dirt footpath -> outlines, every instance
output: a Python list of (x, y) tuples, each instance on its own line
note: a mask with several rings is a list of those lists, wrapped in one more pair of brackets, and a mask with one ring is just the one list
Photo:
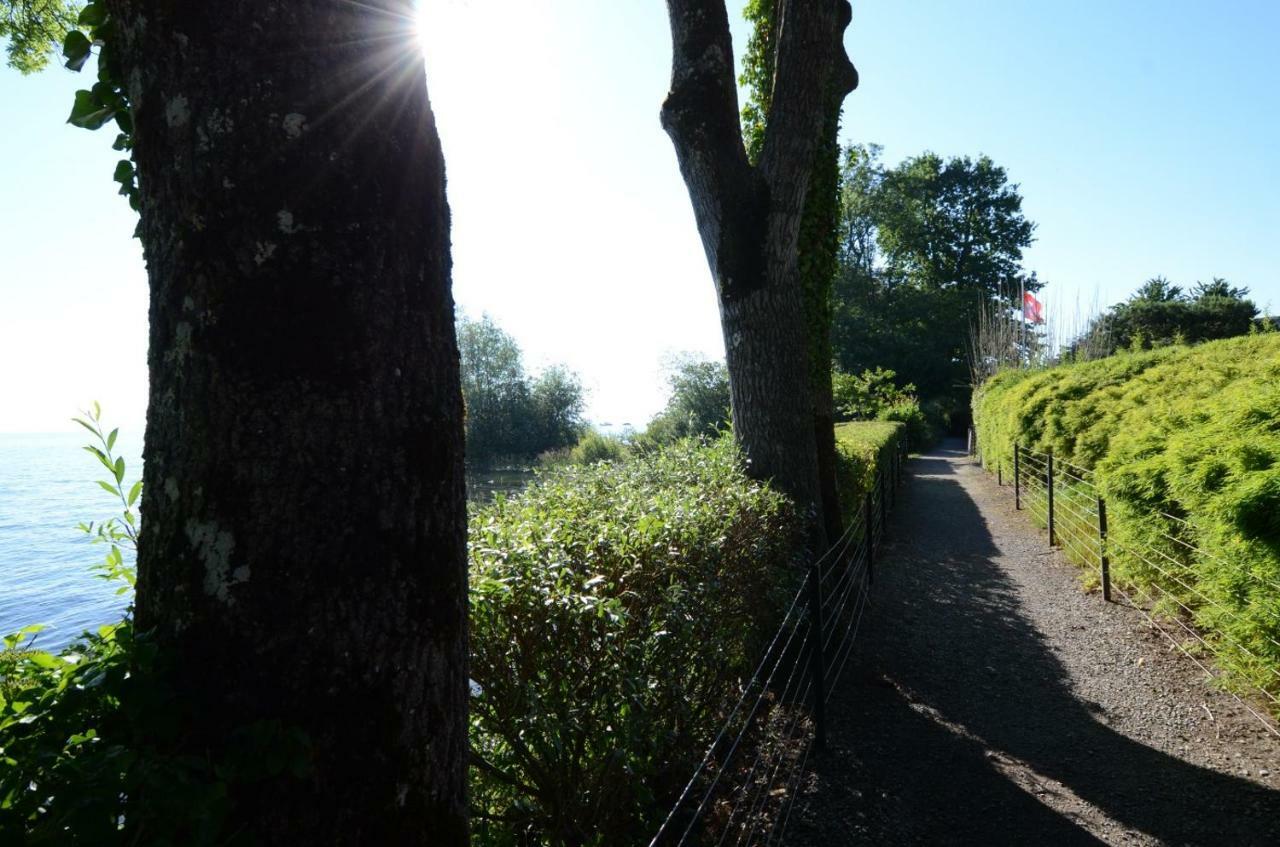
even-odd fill
[(1012, 493), (967, 460), (960, 449), (946, 449), (912, 461), (854, 654), (828, 705), (828, 746), (811, 759), (811, 770), (784, 839), (788, 845), (903, 844), (1121, 844), (1280, 845), (1280, 742), (1229, 696), (1208, 688), (1203, 673), (1150, 626), (1138, 611), (1082, 591), (1077, 568), (1047, 549), (1044, 534), (1013, 508)]

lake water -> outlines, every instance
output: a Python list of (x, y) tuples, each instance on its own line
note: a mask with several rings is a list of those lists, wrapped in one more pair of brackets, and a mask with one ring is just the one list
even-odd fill
[[(118, 515), (120, 504), (95, 483), (107, 473), (93, 456), (79, 448), (91, 439), (88, 433), (58, 434), (0, 434), (0, 634), (7, 634), (31, 623), (46, 625), (36, 644), (50, 650), (66, 645), (83, 631), (118, 621), (130, 597), (116, 594), (119, 584), (103, 580), (90, 570), (108, 551), (102, 544), (94, 544), (77, 527), (78, 522), (98, 521)], [(140, 438), (127, 442), (124, 435), (114, 451), (125, 458), (127, 483), (141, 477)]]
[[(76, 527), (79, 522), (99, 521), (119, 514), (119, 503), (95, 484), (107, 474), (92, 455), (80, 449), (91, 438), (87, 432), (56, 434), (0, 434), (0, 634), (7, 634), (32, 623), (46, 625), (36, 644), (52, 651), (66, 645), (81, 633), (118, 620), (131, 598), (116, 593), (119, 583), (104, 581), (90, 569), (104, 557), (107, 548), (94, 543)], [(518, 490), (533, 477), (529, 471), (505, 470), (470, 473), (467, 489), (478, 502), (490, 499), (494, 492)], [(140, 437), (128, 442), (123, 434), (116, 451), (127, 460), (126, 481), (130, 483), (141, 476)]]

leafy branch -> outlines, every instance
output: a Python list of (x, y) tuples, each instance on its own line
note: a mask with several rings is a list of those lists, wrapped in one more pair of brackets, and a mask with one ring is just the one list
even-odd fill
[[(67, 69), (81, 72), (96, 48), (98, 80), (90, 89), (77, 90), (68, 122), (84, 129), (97, 130), (114, 121), (119, 132), (112, 146), (114, 150), (132, 153), (134, 128), (127, 94), (122, 83), (122, 76), (112, 48), (113, 40), (117, 35), (114, 20), (102, 2), (91, 2), (82, 8), (77, 20), (77, 28), (68, 32), (64, 38), (62, 51)], [(119, 193), (127, 198), (133, 211), (140, 210), (140, 197), (135, 166), (131, 157), (118, 161), (112, 178), (120, 185)]]
[(113, 451), (119, 432), (118, 427), (105, 434), (101, 421), (101, 406), (95, 401), (91, 410), (85, 410), (82, 417), (72, 419), (93, 435), (97, 443), (86, 445), (84, 449), (94, 455), (111, 476), (106, 480), (98, 480), (96, 484), (119, 500), (123, 509), (120, 517), (98, 522), (79, 523), (78, 528), (92, 537), (94, 542), (108, 544), (109, 551), (104, 561), (98, 568), (105, 579), (122, 579), (127, 584), (120, 587), (118, 594), (132, 590), (136, 580), (135, 568), (125, 563), (121, 547), (127, 547), (136, 552), (138, 539), (139, 519), (134, 510), (142, 490), (142, 479), (137, 480), (126, 489), (125, 482), (126, 464), (123, 457), (115, 455)]

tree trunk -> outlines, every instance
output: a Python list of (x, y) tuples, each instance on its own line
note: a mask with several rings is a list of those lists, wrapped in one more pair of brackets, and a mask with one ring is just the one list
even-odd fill
[(673, 141), (718, 294), (731, 388), (735, 436), (747, 456), (751, 475), (773, 482), (811, 516), (813, 545), (825, 542), (809, 361), (808, 331), (799, 275), (797, 248), (813, 156), (826, 121), (828, 91), (851, 91), (854, 71), (837, 43), (849, 16), (842, 12), (842, 0), (781, 0), (777, 13), (776, 71), (768, 119), (758, 164), (749, 164), (740, 127), (732, 46), (724, 0), (667, 0), (674, 48), (671, 90), (662, 108), (662, 124)]
[(231, 827), (264, 844), (464, 844), (467, 698), (465, 512), (460, 398), (443, 162), (408, 0), (184, 3), (114, 0), (115, 50), (132, 102), (150, 292), (150, 387), (135, 621), (174, 663), (172, 676), (185, 722), (178, 752), (216, 757), (229, 734), (277, 721), (310, 739), (309, 773), (247, 788), (231, 785)]

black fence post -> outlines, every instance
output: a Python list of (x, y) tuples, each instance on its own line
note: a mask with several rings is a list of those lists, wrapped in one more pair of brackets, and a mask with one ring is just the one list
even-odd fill
[(1019, 464), (1020, 444), (1015, 441), (1014, 450), (1013, 469), (1014, 477), (1015, 499), (1015, 510), (1021, 510), (1020, 493), (1020, 469)]
[(1106, 504), (1102, 497), (1098, 495), (1097, 500), (1099, 536), (1100, 540), (1100, 561), (1102, 580), (1102, 588), (1104, 601), (1111, 602), (1111, 589), (1110, 566), (1107, 544), (1107, 538), (1108, 534)]
[(1003, 486), (1002, 473), (1002, 464), (998, 459), (997, 464), (997, 482), (998, 486)]
[(1048, 540), (1051, 547), (1055, 546), (1054, 484), (1054, 466), (1052, 449), (1047, 450), (1046, 472), (1047, 494), (1047, 506)]
[(882, 528), (886, 526), (886, 517), (888, 505), (889, 489), (887, 482), (887, 476), (881, 467), (877, 472), (878, 483), (880, 490), (880, 495), (879, 499), (880, 503), (879, 516)]
[(864, 529), (864, 542), (866, 546), (866, 553), (868, 584), (874, 584), (874, 532), (873, 517), (872, 494), (870, 489), (865, 496), (863, 507)]
[(823, 639), (823, 626), (820, 567), (817, 560), (810, 565), (809, 582), (810, 628), (810, 658), (814, 692), (813, 713), (815, 728), (815, 746), (821, 750), (825, 745), (825, 663)]

